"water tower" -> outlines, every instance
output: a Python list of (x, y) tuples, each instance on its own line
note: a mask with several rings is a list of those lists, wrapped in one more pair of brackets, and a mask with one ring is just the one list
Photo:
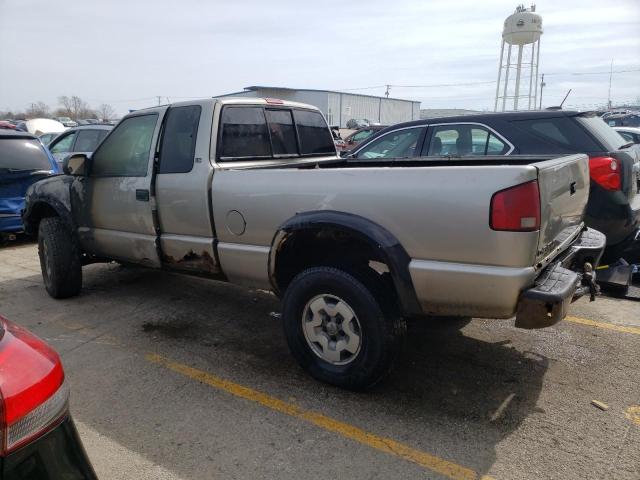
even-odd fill
[[(504, 23), (494, 110), (496, 111), (508, 109), (518, 110), (519, 108), (535, 109), (536, 105), (538, 88), (538, 68), (540, 48), (540, 37), (543, 32), (542, 25), (542, 17), (535, 12), (535, 4), (529, 10), (520, 4), (513, 14), (508, 17)], [(512, 62), (512, 47), (517, 47), (517, 59), (515, 63)], [(528, 89), (521, 85), (522, 81), (526, 82), (526, 75), (528, 75)], [(505, 43), (507, 47), (506, 60), (505, 57)]]

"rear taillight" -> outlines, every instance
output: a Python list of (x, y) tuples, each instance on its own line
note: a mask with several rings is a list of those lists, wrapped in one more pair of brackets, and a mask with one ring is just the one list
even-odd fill
[(538, 182), (535, 180), (512, 187), (495, 193), (491, 200), (490, 221), (490, 225), (493, 230), (510, 231), (534, 231), (540, 229), (540, 200)]
[(0, 317), (0, 456), (5, 455), (46, 432), (66, 415), (68, 407), (68, 389), (64, 379), (63, 369), (58, 354), (41, 340), (22, 328)]
[(594, 157), (589, 159), (590, 175), (591, 179), (599, 185), (607, 190), (613, 191), (621, 189), (621, 167), (618, 159), (611, 157)]

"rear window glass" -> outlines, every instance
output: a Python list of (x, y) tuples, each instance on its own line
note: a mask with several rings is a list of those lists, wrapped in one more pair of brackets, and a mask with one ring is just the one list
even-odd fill
[(222, 114), (222, 149), (220, 155), (222, 159), (226, 158), (257, 157), (271, 157), (271, 149), (265, 116), (263, 108), (259, 107), (224, 107)]
[(219, 150), (219, 157), (221, 161), (246, 158), (257, 159), (268, 159), (273, 157), (325, 154), (336, 154), (335, 147), (332, 135), (321, 112), (284, 108), (270, 108), (242, 106), (228, 106), (223, 109), (221, 117), (221, 140)]
[(0, 139), (0, 170), (6, 169), (17, 170), (51, 170), (52, 166), (39, 140), (35, 139)]
[(193, 166), (198, 126), (201, 112), (201, 108), (198, 104), (189, 106), (175, 107), (169, 109), (161, 146), (159, 166), (159, 173), (186, 173), (191, 171)]
[(577, 117), (577, 121), (596, 136), (603, 144), (606, 150), (616, 150), (628, 142), (617, 132), (612, 128), (601, 118), (597, 116), (582, 116)]
[(560, 151), (575, 152), (593, 152), (600, 151), (602, 148), (577, 124), (573, 118), (567, 117), (557, 117), (553, 118), (539, 118), (527, 120), (514, 120), (512, 124), (536, 138), (544, 141), (548, 144), (554, 145), (560, 148)]
[(81, 130), (79, 131), (74, 150), (78, 152), (93, 152), (101, 141), (102, 141), (108, 132), (108, 130), (102, 129), (96, 129), (94, 130)]
[(290, 110), (266, 110), (266, 115), (269, 127), (274, 155), (297, 155), (298, 153), (295, 130), (292, 117)]
[(320, 112), (301, 110), (294, 110), (294, 115), (300, 140), (301, 148), (301, 154), (305, 155), (312, 154), (336, 154), (335, 145), (325, 120)]

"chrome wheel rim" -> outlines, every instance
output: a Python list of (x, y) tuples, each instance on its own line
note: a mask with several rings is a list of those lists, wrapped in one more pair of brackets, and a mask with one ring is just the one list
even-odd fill
[(353, 361), (357, 356), (360, 350), (362, 342), (361, 326), (358, 319), (350, 305), (339, 297), (329, 294), (322, 294), (314, 297), (307, 303), (303, 311), (302, 320), (302, 329), (308, 345), (314, 353), (323, 360), (334, 365), (344, 365)]

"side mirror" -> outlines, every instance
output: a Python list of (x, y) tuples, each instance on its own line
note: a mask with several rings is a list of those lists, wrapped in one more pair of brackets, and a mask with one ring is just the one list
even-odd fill
[(86, 154), (75, 154), (65, 158), (63, 165), (63, 171), (66, 175), (81, 176), (87, 176), (89, 169), (89, 159)]

